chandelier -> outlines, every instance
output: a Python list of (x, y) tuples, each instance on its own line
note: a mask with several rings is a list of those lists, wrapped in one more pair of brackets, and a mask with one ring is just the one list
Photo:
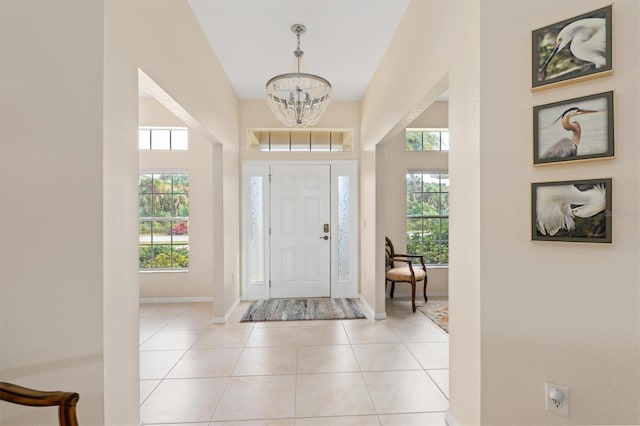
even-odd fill
[(275, 116), (287, 127), (304, 127), (311, 126), (317, 123), (328, 105), (331, 91), (331, 84), (325, 79), (316, 75), (301, 72), (301, 59), (304, 53), (300, 47), (300, 36), (306, 32), (306, 27), (301, 24), (296, 24), (291, 27), (291, 31), (297, 36), (297, 47), (294, 53), (296, 60), (296, 72), (278, 75), (270, 79), (266, 84), (266, 90), (267, 102)]

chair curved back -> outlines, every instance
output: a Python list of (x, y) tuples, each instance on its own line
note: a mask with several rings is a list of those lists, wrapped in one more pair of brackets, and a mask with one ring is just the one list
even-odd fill
[(393, 258), (395, 254), (395, 251), (393, 245), (391, 241), (388, 237), (385, 236), (385, 254), (386, 270), (390, 269), (394, 267)]
[(76, 411), (76, 405), (79, 399), (79, 394), (74, 392), (50, 391), (41, 391), (23, 387), (13, 384), (4, 382), (0, 382), (0, 400), (26, 406), (58, 406), (58, 420), (60, 426), (78, 426)]

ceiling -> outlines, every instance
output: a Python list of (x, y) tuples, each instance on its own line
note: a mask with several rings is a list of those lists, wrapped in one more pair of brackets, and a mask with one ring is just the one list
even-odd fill
[(350, 101), (360, 100), (374, 73), (408, 5), (411, 0), (189, 0), (192, 9), (240, 99), (264, 99), (265, 84), (272, 76), (293, 71), (296, 37), (291, 31), (291, 26), (298, 23), (306, 25), (307, 29), (301, 40), (306, 72), (324, 77), (331, 82), (333, 89), (332, 96), (333, 100)]

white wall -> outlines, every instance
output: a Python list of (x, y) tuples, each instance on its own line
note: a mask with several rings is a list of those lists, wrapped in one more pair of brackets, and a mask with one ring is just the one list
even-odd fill
[[(0, 380), (45, 390), (58, 389), (79, 392), (81, 396), (79, 417), (82, 424), (99, 424), (103, 417), (103, 288), (102, 265), (103, 250), (102, 227), (102, 120), (103, 20), (103, 2), (97, 0), (48, 3), (38, 0), (0, 2), (0, 148), (0, 280)], [(0, 424), (57, 424), (56, 409), (27, 409), (3, 403), (0, 412)]]
[[(213, 233), (213, 162), (212, 145), (193, 129), (189, 129), (189, 149), (185, 151), (165, 151), (143, 150), (139, 151), (140, 170), (150, 171), (185, 170), (189, 175), (189, 237), (190, 257), (188, 272), (161, 272), (145, 271), (140, 273), (140, 299), (152, 298), (213, 297), (213, 242), (211, 237)], [(142, 97), (139, 106), (139, 126), (185, 127), (185, 124), (152, 97)]]
[[(406, 139), (404, 131), (392, 136), (377, 146), (384, 149), (384, 160), (377, 169), (377, 176), (383, 177), (377, 184), (382, 186), (383, 196), (382, 217), (378, 219), (384, 221), (385, 235), (389, 237), (394, 245), (394, 249), (399, 253), (407, 253), (406, 246), (406, 175), (408, 171), (446, 172), (448, 168), (448, 151), (406, 151)], [(419, 128), (448, 128), (448, 102), (435, 102), (411, 123), (406, 127)], [(428, 271), (428, 295), (448, 295), (448, 267), (430, 267)], [(398, 284), (394, 293), (394, 297), (402, 297), (411, 296), (411, 287), (407, 284)]]
[(461, 425), (481, 425), (482, 400), (481, 395), (482, 352), (481, 325), (481, 284), (482, 254), (480, 247), (482, 234), (482, 226), (480, 208), (481, 193), (480, 189), (481, 153), (480, 128), (481, 119), (480, 100), (480, 18), (481, 2), (474, 0), (465, 0), (458, 5), (458, 12), (452, 20), (450, 29), (455, 41), (452, 51), (461, 53), (450, 58), (449, 84), (449, 118), (450, 140), (449, 164), (450, 188), (450, 228), (449, 303), (450, 403), (449, 414)]
[[(480, 81), (480, 146), (481, 240), (482, 422), (486, 424), (638, 424), (640, 420), (637, 403), (640, 390), (638, 304), (639, 275), (637, 263), (640, 252), (639, 225), (636, 213), (639, 208), (640, 177), (638, 164), (640, 157), (636, 126), (640, 110), (638, 70), (640, 64), (636, 44), (627, 41), (640, 39), (638, 24), (640, 5), (636, 0), (616, 1), (613, 5), (613, 76), (532, 94), (530, 90), (530, 30), (611, 4), (600, 0), (540, 1), (533, 3), (514, 3), (492, 0), (483, 2), (480, 17), (481, 58)], [(532, 167), (531, 142), (532, 106), (602, 92), (615, 90), (616, 159)], [(530, 182), (596, 178), (613, 176), (613, 244), (593, 244), (532, 242), (530, 234)], [(571, 388), (571, 418), (562, 418), (544, 411), (544, 384), (545, 380)], [(611, 307), (602, 316), (603, 304)]]
[(371, 149), (393, 130), (398, 133), (417, 117), (447, 89), (446, 76), (449, 70), (450, 43), (454, 40), (444, 37), (450, 33), (449, 17), (453, 7), (450, 2), (443, 0), (433, 0), (427, 1), (413, 0), (409, 5), (362, 99), (361, 137), (364, 149)]
[[(138, 299), (136, 186), (138, 170), (137, 142), (138, 68), (144, 69), (200, 126), (200, 132), (228, 146), (230, 162), (226, 177), (237, 201), (237, 172), (238, 108), (235, 94), (185, 0), (72, 0), (48, 3), (37, 0), (12, 0), (0, 2), (0, 53), (0, 123), (0, 220), (0, 268), (2, 275), (0, 290), (0, 380), (43, 389), (61, 389), (79, 392), (78, 416), (81, 425), (133, 425), (139, 423), (138, 360)], [(25, 409), (4, 404), (0, 413), (0, 424), (57, 424), (55, 409)], [(228, 269), (237, 268), (238, 224), (229, 219), (224, 225), (229, 255), (225, 260)], [(238, 216), (237, 204), (232, 195), (226, 199), (225, 216)], [(223, 313), (230, 305), (213, 306)], [(227, 289), (230, 300), (234, 289)]]
[[(445, 27), (439, 37), (429, 33), (430, 26), (423, 23), (443, 3), (412, 1), (409, 11), (415, 18), (403, 20), (400, 31), (413, 34), (420, 49), (409, 49), (394, 39), (377, 71), (388, 70), (382, 79), (377, 72), (363, 103), (363, 144), (374, 143), (411, 116), (442, 81), (438, 72), (412, 73), (432, 64), (445, 64), (448, 70), (450, 103), (449, 107), (451, 199), (450, 320), (450, 418), (461, 424), (517, 425), (524, 424), (639, 424), (639, 302), (637, 257), (640, 253), (637, 216), (625, 212), (638, 212), (638, 146), (633, 142), (639, 109), (637, 69), (639, 65), (637, 44), (627, 42), (638, 39), (639, 4), (631, 0), (617, 1), (613, 6), (614, 76), (532, 94), (530, 90), (531, 30), (607, 5), (600, 0), (526, 3), (501, 0), (468, 1), (448, 6), (438, 18)], [(533, 168), (531, 157), (532, 106), (613, 89), (616, 93), (616, 159)], [(530, 182), (535, 182), (613, 176), (614, 242), (610, 245), (532, 242), (530, 234)], [(571, 416), (567, 419), (544, 411), (544, 381), (567, 385), (571, 390)], [(401, 81), (391, 108), (372, 101), (389, 81)], [(389, 71), (400, 63), (408, 69), (407, 73)], [(428, 43), (441, 37), (452, 43)], [(413, 99), (404, 89), (417, 92)]]
[(362, 146), (360, 192), (361, 200), (361, 270), (365, 272), (362, 281), (362, 294), (379, 315), (383, 315), (385, 308), (384, 275), (384, 222), (376, 222), (376, 206), (381, 207), (385, 204), (376, 198), (376, 184), (383, 176), (377, 175), (375, 156), (376, 144), (401, 132), (411, 122), (446, 89), (446, 77), (448, 69), (448, 43), (433, 43), (447, 33), (450, 2), (442, 0), (428, 1), (417, 1), (411, 2), (363, 97), (361, 105), (361, 142)]
[(208, 142), (224, 144), (224, 175), (214, 176), (214, 181), (231, 195), (216, 192), (215, 204), (224, 206), (224, 219), (214, 224), (219, 240), (224, 240), (226, 249), (220, 257), (214, 258), (214, 270), (223, 278), (214, 282), (214, 316), (224, 316), (238, 295), (237, 287), (230, 282), (238, 270), (239, 234), (237, 192), (239, 177), (237, 152), (238, 130), (238, 101), (222, 67), (213, 53), (186, 0), (112, 0), (105, 3), (105, 66), (104, 70), (105, 118), (104, 166), (105, 194), (103, 208), (105, 219), (105, 309), (105, 424), (137, 424), (139, 416), (138, 395), (138, 319), (139, 275), (137, 261), (137, 195), (138, 155), (137, 144), (138, 110), (138, 73), (140, 69), (163, 90), (162, 104), (190, 127), (196, 129)]

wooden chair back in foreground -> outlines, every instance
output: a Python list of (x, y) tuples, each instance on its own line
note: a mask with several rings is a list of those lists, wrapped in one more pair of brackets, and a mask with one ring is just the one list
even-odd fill
[(74, 392), (50, 391), (42, 391), (26, 388), (13, 384), (4, 382), (0, 382), (0, 400), (26, 406), (37, 406), (41, 407), (48, 406), (59, 406), (58, 412), (59, 426), (78, 426), (76, 411), (76, 405), (79, 399), (79, 394)]
[[(391, 282), (390, 298), (393, 298), (396, 282), (402, 282), (409, 283), (412, 288), (412, 311), (416, 312), (416, 303), (415, 299), (416, 293), (416, 286), (418, 281), (423, 281), (423, 294), (425, 302), (427, 302), (427, 285), (428, 281), (427, 272), (424, 260), (424, 256), (420, 255), (404, 254), (399, 254), (395, 252), (393, 245), (389, 238), (385, 236), (386, 267), (385, 282)], [(414, 264), (417, 260), (419, 264)], [(396, 265), (397, 262), (401, 265)]]

